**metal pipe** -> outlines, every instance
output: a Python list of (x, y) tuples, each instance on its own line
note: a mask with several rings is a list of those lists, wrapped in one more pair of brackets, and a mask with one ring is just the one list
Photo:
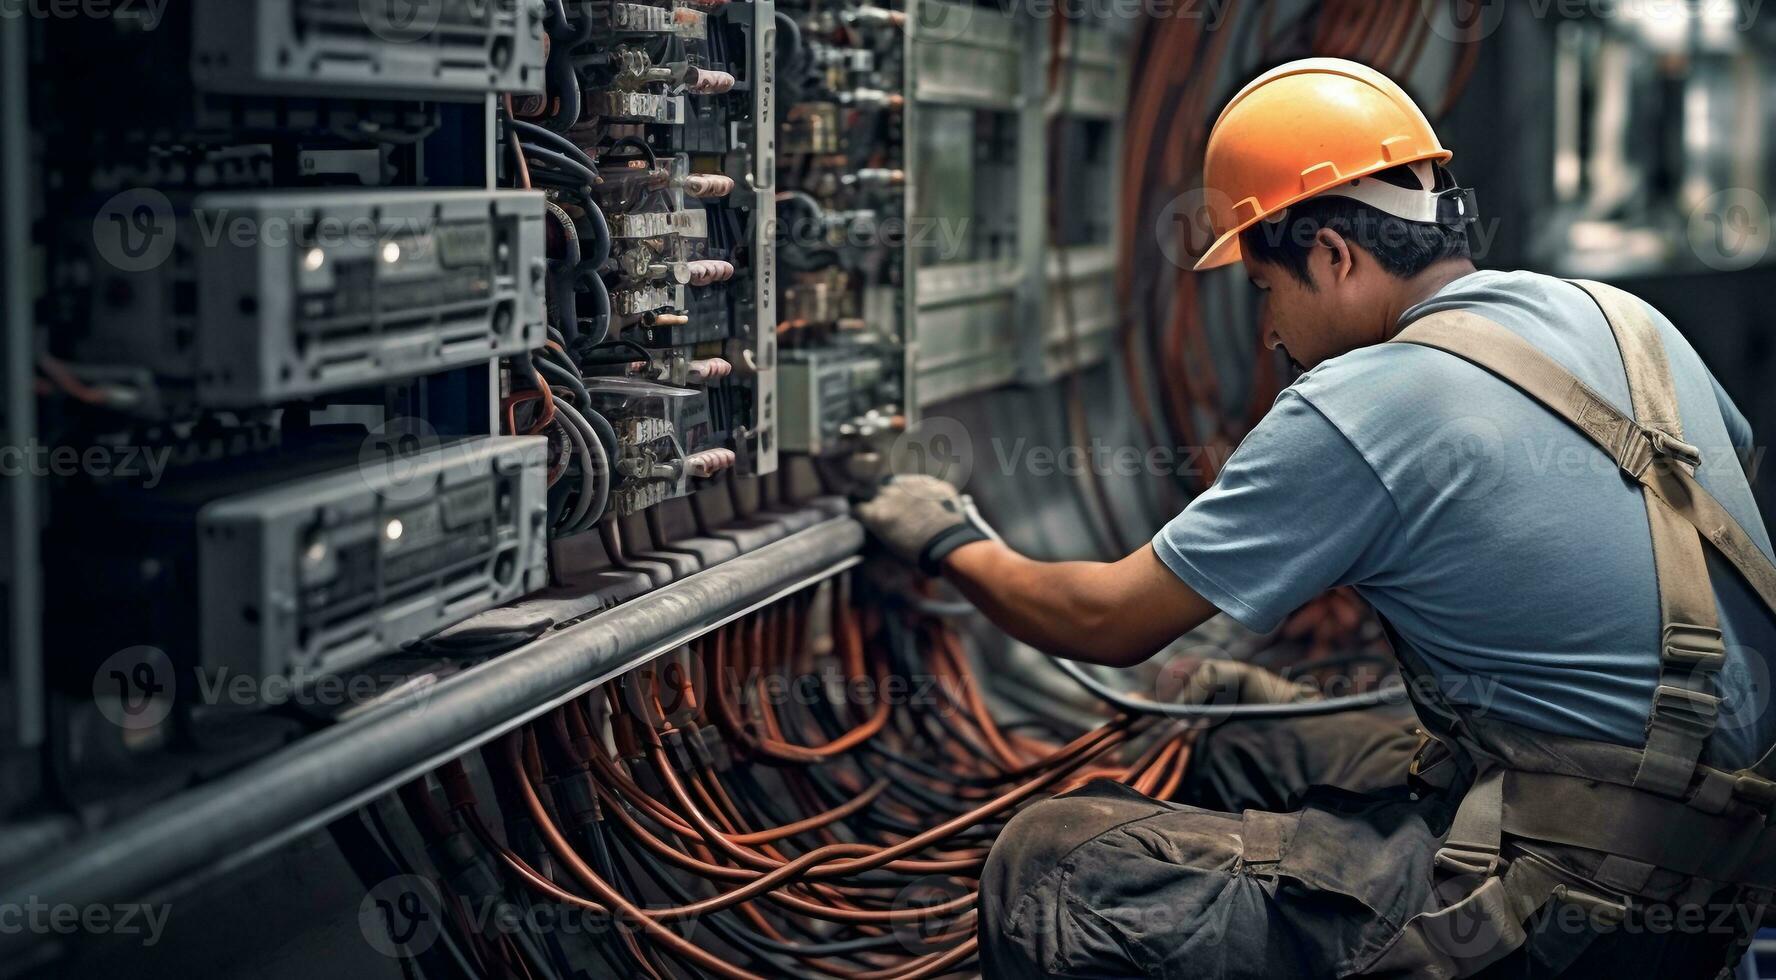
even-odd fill
[[(158, 803), (106, 829), (57, 849), (0, 885), (0, 907), (34, 902), (80, 906), (163, 898), (241, 865), (366, 804), (402, 783), (541, 715), (600, 684), (727, 622), (856, 564), (865, 533), (849, 516), (829, 520), (667, 586), (437, 683), (366, 711), (238, 770)], [(21, 949), (41, 938), (22, 932), (0, 932), (0, 962), (29, 960)]]

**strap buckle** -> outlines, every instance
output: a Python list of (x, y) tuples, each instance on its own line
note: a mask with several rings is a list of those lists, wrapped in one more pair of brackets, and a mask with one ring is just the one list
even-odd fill
[(1661, 683), (1656, 689), (1653, 698), (1653, 717), (1655, 725), (1666, 725), (1686, 730), (1699, 739), (1704, 739), (1714, 730), (1719, 713), (1720, 697), (1707, 693)]
[(1483, 844), (1445, 842), (1433, 855), (1433, 865), (1435, 869), (1447, 872), (1453, 876), (1468, 876), (1491, 877), (1497, 874), (1503, 863), (1498, 850)]
[(1664, 627), (1662, 643), (1662, 666), (1684, 668), (1699, 672), (1717, 672), (1724, 666), (1726, 659), (1723, 635), (1720, 629), (1672, 621)]
[(1662, 430), (1642, 427), (1651, 443), (1655, 457), (1674, 459), (1692, 468), (1699, 466), (1702, 460), (1700, 450), (1697, 446), (1682, 441)]
[(1683, 441), (1663, 430), (1649, 427), (1627, 419), (1626, 424), (1618, 437), (1616, 455), (1619, 467), (1637, 481), (1655, 460), (1674, 460), (1692, 470), (1701, 464), (1701, 454), (1699, 448)]
[(1562, 883), (1555, 885), (1552, 891), (1553, 898), (1588, 909), (1592, 920), (1607, 927), (1620, 924), (1626, 917), (1630, 909), (1631, 898), (1625, 896), (1619, 901)]

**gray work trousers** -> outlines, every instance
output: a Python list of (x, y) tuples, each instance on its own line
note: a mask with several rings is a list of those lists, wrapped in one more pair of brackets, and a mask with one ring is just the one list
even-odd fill
[[(1157, 801), (1105, 780), (1027, 808), (1009, 823), (992, 849), (983, 877), (979, 929), (985, 977), (1315, 978), (1363, 974), (1390, 947), (1411, 915), (1441, 907), (1433, 887), (1432, 858), (1453, 815), (1455, 800), (1446, 794), (1413, 794), (1405, 784), (1406, 765), (1418, 743), (1409, 717), (1390, 710), (1318, 718), (1232, 723), (1208, 732), (1195, 749), (1192, 773), (1175, 801)], [(1531, 920), (1529, 942), (1485, 971), (1484, 977), (1714, 977), (1746, 924), (1734, 893), (1711, 896), (1703, 910), (1651, 905), (1636, 908), (1622, 923), (1600, 923), (1585, 909), (1553, 899)]]

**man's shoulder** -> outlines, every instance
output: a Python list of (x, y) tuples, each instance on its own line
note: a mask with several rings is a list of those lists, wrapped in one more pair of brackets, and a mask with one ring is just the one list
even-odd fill
[(1422, 411), (1426, 406), (1442, 402), (1454, 386), (1466, 386), (1480, 369), (1454, 355), (1415, 344), (1384, 343), (1358, 349), (1325, 361), (1300, 376), (1288, 390), (1308, 402), (1336, 423), (1343, 417), (1378, 413)]
[[(1473, 413), (1476, 401), (1503, 394), (1509, 387), (1481, 368), (1457, 356), (1415, 344), (1387, 342), (1360, 348), (1327, 360), (1301, 376), (1291, 389), (1333, 420), (1390, 415), (1428, 420), (1446, 412)], [(1436, 314), (1460, 310), (1479, 315), (1510, 329), (1563, 362), (1572, 357), (1572, 351), (1595, 338), (1610, 346), (1606, 352), (1613, 356), (1613, 343), (1587, 295), (1562, 279), (1529, 272), (1480, 271), (1461, 278), (1402, 316), (1402, 326)], [(1596, 316), (1598, 324), (1588, 327), (1580, 321)], [(1601, 331), (1597, 338), (1584, 335)]]

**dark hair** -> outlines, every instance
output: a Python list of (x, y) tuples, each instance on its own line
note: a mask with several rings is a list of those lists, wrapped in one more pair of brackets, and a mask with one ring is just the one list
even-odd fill
[[(1240, 234), (1243, 258), (1281, 267), (1309, 287), (1308, 262), (1318, 232), (1323, 228), (1333, 230), (1374, 257), (1383, 269), (1400, 278), (1410, 278), (1442, 259), (1472, 257), (1466, 228), (1408, 221), (1385, 213), (1364, 203), (1341, 197), (1315, 197), (1287, 209), (1278, 220), (1260, 221)], [(1401, 187), (1417, 188), (1423, 186), (1407, 166), (1380, 172), (1372, 177)]]

